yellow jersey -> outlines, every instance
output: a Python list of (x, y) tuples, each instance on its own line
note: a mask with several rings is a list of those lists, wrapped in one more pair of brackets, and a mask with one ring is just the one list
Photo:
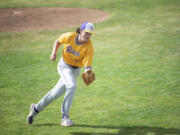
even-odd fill
[(63, 51), (63, 58), (66, 63), (72, 66), (75, 66), (81, 68), (81, 67), (90, 68), (92, 67), (92, 63), (94, 52), (93, 46), (91, 40), (89, 40), (85, 43), (84, 44), (80, 44), (77, 42), (78, 34), (75, 32), (69, 32), (64, 34), (63, 34), (57, 39), (60, 44), (64, 44)]

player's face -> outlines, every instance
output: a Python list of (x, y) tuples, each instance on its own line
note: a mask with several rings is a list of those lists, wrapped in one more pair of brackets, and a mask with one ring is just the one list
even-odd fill
[(92, 34), (84, 31), (81, 31), (80, 33), (81, 41), (83, 42), (87, 42), (90, 38)]

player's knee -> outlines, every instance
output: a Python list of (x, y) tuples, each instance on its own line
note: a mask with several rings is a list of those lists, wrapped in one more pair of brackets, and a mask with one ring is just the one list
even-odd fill
[(77, 84), (75, 83), (70, 83), (72, 84), (68, 84), (67, 87), (66, 85), (67, 89), (74, 90), (77, 88)]
[(74, 90), (78, 87), (76, 85), (71, 85), (68, 89)]

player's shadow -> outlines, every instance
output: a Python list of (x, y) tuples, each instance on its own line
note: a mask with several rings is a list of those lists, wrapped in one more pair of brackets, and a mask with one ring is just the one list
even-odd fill
[(180, 135), (180, 130), (178, 129), (169, 128), (169, 129), (157, 127), (148, 127), (144, 126), (142, 127), (138, 126), (130, 127), (126, 127), (110, 126), (105, 126), (89, 125), (73, 125), (76, 127), (84, 127), (97, 129), (97, 128), (114, 129), (118, 129), (117, 133), (113, 133), (99, 132), (71, 132), (72, 135)]
[[(95, 132), (71, 132), (71, 135), (180, 135), (180, 129), (168, 128), (154, 127), (138, 126), (128, 127), (116, 126), (112, 126), (96, 125), (85, 125), (77, 124), (72, 127), (82, 127), (87, 128), (91, 128), (95, 129), (93, 131)], [(96, 128), (97, 130), (98, 128), (105, 129), (117, 129), (117, 133), (112, 133), (100, 132), (96, 132)], [(43, 124), (36, 124), (33, 126), (39, 126), (37, 127), (45, 126), (49, 127), (50, 126), (60, 126), (60, 124), (54, 123), (45, 123)]]
[(32, 126), (41, 127), (48, 126), (46, 127), (51, 126), (60, 126), (60, 122), (59, 124), (55, 123), (45, 123), (41, 124), (35, 124)]

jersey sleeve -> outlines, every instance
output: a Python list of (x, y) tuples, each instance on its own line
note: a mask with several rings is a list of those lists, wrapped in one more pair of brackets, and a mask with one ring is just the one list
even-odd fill
[(91, 47), (88, 48), (87, 52), (84, 57), (82, 61), (82, 63), (85, 69), (86, 68), (92, 68), (92, 62), (94, 54), (94, 50), (92, 44)]
[(63, 34), (57, 39), (59, 43), (64, 44), (65, 44), (71, 34), (72, 33), (65, 33)]

